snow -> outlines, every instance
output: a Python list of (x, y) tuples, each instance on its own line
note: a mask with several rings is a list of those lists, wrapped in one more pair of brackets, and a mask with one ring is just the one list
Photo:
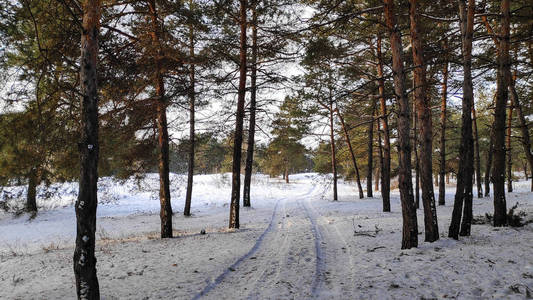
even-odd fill
[[(252, 208), (241, 208), (241, 229), (227, 230), (231, 187), (229, 174), (195, 176), (191, 218), (182, 216), (185, 176), (171, 174), (172, 192), (174, 239), (159, 240), (159, 202), (157, 198), (158, 179), (156, 174), (150, 174), (140, 181), (133, 179), (122, 181), (104, 178), (99, 181), (99, 199), (96, 240), (96, 255), (101, 296), (106, 299), (218, 299), (229, 298), (246, 299), (414, 299), (425, 298), (488, 299), (524, 299), (533, 289), (533, 223), (520, 228), (494, 228), (487, 224), (472, 226), (472, 237), (461, 237), (459, 241), (446, 238), (453, 204), (454, 186), (447, 187), (446, 206), (436, 206), (441, 239), (434, 243), (423, 243), (423, 211), (418, 209), (419, 248), (401, 251), (401, 213), (398, 190), (392, 190), (390, 214), (381, 212), (382, 200), (376, 192), (374, 198), (358, 199), (356, 185), (340, 180), (339, 185), (339, 202), (332, 202), (329, 177), (310, 173), (291, 175), (289, 184), (257, 174), (252, 181)], [(46, 201), (41, 190), (38, 204), (41, 210), (33, 220), (26, 215), (16, 217), (0, 212), (0, 299), (41, 298), (59, 299), (76, 297), (72, 258), (76, 227), (74, 205), (77, 187), (76, 183), (65, 183), (54, 187), (58, 192)], [(529, 182), (514, 183), (515, 192), (507, 195), (508, 209), (518, 202), (518, 210), (533, 216), (533, 194), (529, 192)], [(491, 198), (474, 199), (474, 217), (493, 212), (493, 202)]]

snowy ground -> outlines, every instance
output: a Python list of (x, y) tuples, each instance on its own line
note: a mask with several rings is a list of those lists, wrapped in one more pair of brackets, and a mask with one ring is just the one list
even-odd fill
[[(493, 228), (489, 225), (472, 225), (472, 236), (455, 241), (446, 237), (455, 189), (449, 186), (446, 207), (438, 207), (440, 240), (432, 244), (423, 242), (423, 233), (419, 236), (419, 249), (401, 250), (401, 218), (398, 190), (392, 192), (392, 213), (381, 213), (381, 197), (358, 200), (354, 185), (342, 182), (339, 188), (340, 202), (331, 202), (326, 178), (311, 174), (291, 175), (292, 183), (288, 184), (261, 176), (254, 178), (252, 190), (252, 209), (241, 209), (241, 230), (227, 231), (230, 188), (228, 175), (204, 175), (195, 177), (192, 218), (182, 217), (184, 177), (173, 176), (173, 207), (176, 212), (173, 221), (177, 238), (159, 240), (159, 202), (152, 196), (157, 183), (155, 175), (148, 176), (140, 186), (133, 180), (119, 183), (102, 178), (98, 211), (97, 247), (98, 271), (101, 293), (105, 299), (367, 299), (445, 299), (523, 299), (533, 292), (533, 223), (521, 228)], [(35, 219), (30, 220), (27, 215), (16, 217), (0, 213), (0, 299), (54, 299), (75, 298), (72, 258), (75, 232), (75, 218), (72, 203), (75, 196), (76, 184), (58, 186), (59, 195), (50, 200), (38, 202), (43, 209)], [(533, 216), (533, 194), (529, 193), (529, 183), (519, 181), (507, 198), (508, 208), (518, 202), (518, 210)], [(474, 216), (492, 212), (491, 198), (476, 199), (474, 203)], [(419, 209), (419, 230), (423, 232), (423, 215)], [(199, 235), (200, 229), (206, 229), (207, 234)]]

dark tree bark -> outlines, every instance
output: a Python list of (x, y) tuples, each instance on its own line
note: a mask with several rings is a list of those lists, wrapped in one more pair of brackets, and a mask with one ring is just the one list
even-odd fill
[[(420, 170), (418, 150), (419, 143), (418, 136), (418, 116), (416, 110), (416, 103), (415, 98), (413, 93), (413, 111), (412, 109), (413, 115), (413, 146), (415, 170), (415, 205), (416, 209), (420, 209)], [(413, 91), (415, 85), (413, 80)]]
[(246, 90), (247, 64), (247, 38), (246, 34), (247, 24), (247, 0), (240, 0), (240, 62), (239, 69), (240, 73), (239, 78), (238, 95), (238, 99), (236, 117), (236, 123), (234, 139), (233, 159), (232, 168), (232, 186), (230, 210), (229, 224), (229, 228), (240, 228), (239, 219), (240, 193), (240, 174), (241, 164), (243, 127), (245, 94)]
[(506, 154), (505, 147), (505, 121), (506, 119), (505, 110), (508, 98), (508, 85), (511, 78), (510, 73), (510, 57), (509, 53), (510, 25), (510, 0), (501, 0), (501, 27), (498, 57), (497, 87), (495, 108), (494, 127), (494, 157), (492, 173), (492, 179), (494, 191), (494, 226), (506, 226), (507, 222), (504, 173), (505, 169), (505, 158)]
[(506, 141), (506, 157), (507, 161), (506, 165), (507, 181), (507, 191), (508, 193), (513, 192), (512, 181), (512, 146), (511, 142), (512, 126), (512, 122), (513, 108), (514, 104), (511, 96), (510, 103), (508, 110), (507, 124)]
[[(447, 110), (447, 95), (448, 73), (449, 62), (448, 61), (448, 56), (449, 55), (445, 54), (445, 61), (443, 71), (442, 93), (441, 98), (441, 108), (440, 121), (441, 129), (439, 158), (440, 156), (439, 167), (439, 196), (438, 205), (445, 205), (445, 186), (446, 164), (446, 132)], [(444, 51), (448, 52), (448, 44), (446, 39), (443, 43), (443, 47)]]
[(426, 94), (426, 73), (423, 52), (422, 39), (420, 35), (419, 20), (419, 12), (416, 0), (409, 0), (410, 20), (410, 29), (413, 61), (414, 65), (414, 79), (415, 87), (414, 91), (416, 108), (420, 122), (419, 128), (420, 132), (420, 175), (422, 195), (422, 202), (424, 209), (425, 241), (429, 242), (433, 242), (439, 239), (438, 224), (437, 218), (433, 185), (432, 152), (433, 152), (432, 141), (433, 137), (432, 128), (432, 116), (430, 99)]
[(337, 170), (336, 155), (336, 151), (334, 135), (334, 119), (333, 112), (334, 114), (333, 105), (333, 100), (331, 99), (328, 101), (330, 102), (329, 107), (330, 136), (331, 150), (331, 159), (333, 178), (333, 201), (338, 201), (337, 182)]
[(375, 110), (375, 102), (372, 109), (372, 119), (369, 123), (368, 132), (368, 156), (367, 167), (368, 165), (367, 172), (367, 197), (373, 197), (372, 190), (372, 183), (373, 161), (373, 153), (374, 125), (373, 118)]
[(378, 146), (377, 151), (378, 159), (378, 163), (376, 164), (374, 178), (375, 178), (374, 183), (374, 191), (379, 191), (380, 182), (381, 178), (381, 168), (383, 163), (383, 159), (382, 140), (380, 129), (380, 121), (379, 110), (375, 109), (375, 114), (374, 116), (376, 121), (375, 124), (375, 130), (378, 136)]
[(98, 97), (97, 74), (98, 50), (98, 41), (100, 18), (100, 0), (85, 0), (82, 5), (83, 15), (81, 42), (80, 77), (80, 92), (82, 96), (81, 107), (81, 138), (79, 143), (80, 163), (79, 193), (75, 206), (77, 230), (75, 248), (73, 258), (73, 267), (75, 275), (76, 287), (78, 299), (99, 299), (100, 295), (96, 269), (95, 246), (96, 217), (97, 205), (98, 160), (99, 156), (98, 127)]
[(457, 239), (459, 234), (465, 236), (470, 234), (472, 215), (472, 188), (473, 166), (473, 148), (472, 125), (472, 119), (471, 114), (473, 102), (473, 89), (471, 69), (472, 61), (472, 49), (475, 0), (468, 0), (468, 4), (465, 0), (458, 0), (459, 6), (460, 27), (462, 39), (463, 73), (464, 71), (463, 88), (462, 111), (461, 140), (459, 150), (460, 154), (459, 161), (459, 168), (457, 176), (457, 183), (451, 222), (449, 230), (449, 237)]
[[(196, 82), (195, 77), (195, 63), (194, 65), (195, 50), (194, 29), (192, 23), (189, 27), (189, 55), (192, 62), (189, 67), (189, 89), (188, 93), (189, 99), (189, 147), (188, 169), (187, 186), (184, 211), (184, 216), (190, 216), (190, 212), (192, 196), (193, 185), (195, 154), (195, 100), (196, 96), (195, 85)], [(193, 1), (189, 1), (189, 7), (192, 7)]]
[(489, 196), (490, 192), (490, 184), (491, 180), (492, 164), (493, 155), (494, 143), (494, 130), (493, 126), (491, 126), (490, 133), (490, 137), (489, 146), (486, 155), (485, 176), (484, 178), (485, 190), (484, 196), (486, 197)]
[(397, 27), (393, 0), (384, 0), (384, 12), (386, 25), (390, 35), (390, 39), (392, 56), (392, 67), (394, 82), (395, 97), (398, 105), (398, 142), (399, 164), (399, 186), (403, 220), (402, 249), (407, 249), (418, 246), (418, 233), (416, 211), (413, 196), (411, 168), (410, 122), (409, 102), (406, 94), (405, 83), (405, 77), (402, 53), (402, 44), (400, 36), (399, 28)]
[(381, 36), (378, 32), (376, 48), (378, 64), (377, 65), (378, 89), (379, 93), (381, 116), (380, 121), (382, 126), (383, 138), (383, 145), (382, 149), (383, 153), (383, 160), (381, 164), (381, 191), (383, 202), (383, 212), (390, 212), (390, 163), (391, 159), (390, 150), (390, 140), (388, 122), (388, 118), (385, 94), (385, 88), (383, 72), (383, 67), (382, 44)]
[[(247, 150), (243, 195), (243, 204), (246, 208), (251, 206), (250, 194), (254, 149), (256, 120), (256, 101), (257, 87), (256, 83), (257, 75), (257, 56), (258, 52), (257, 39), (257, 21), (256, 0), (254, 0), (251, 7), (252, 11), (252, 54), (250, 66), (251, 70), (250, 102), (250, 112), (248, 133)], [(287, 177), (287, 184), (288, 182), (288, 175)]]
[(336, 107), (335, 111), (337, 112), (337, 116), (339, 117), (344, 134), (346, 143), (347, 143), (351, 158), (354, 168), (356, 177), (356, 181), (358, 186), (359, 196), (360, 199), (364, 199), (364, 195), (360, 180), (360, 175), (357, 163), (353, 149), (349, 135), (348, 131), (345, 125), (344, 119), (341, 114), (338, 107)]
[(482, 184), (480, 161), (479, 140), (478, 134), (477, 119), (475, 105), (473, 102), (472, 109), (473, 124), (474, 142), (474, 159), (476, 182), (478, 195), (478, 199), (483, 197)]
[(37, 206), (36, 201), (37, 187), (39, 183), (39, 178), (38, 169), (36, 168), (31, 168), (30, 172), (28, 175), (28, 186), (26, 204), (26, 211), (36, 215), (37, 212)]
[(161, 33), (161, 29), (155, 0), (148, 0), (148, 7), (150, 14), (152, 26), (151, 36), (153, 48), (158, 50), (155, 54), (155, 63), (154, 82), (156, 97), (156, 102), (157, 116), (156, 120), (158, 133), (158, 164), (160, 184), (160, 191), (159, 193), (160, 199), (161, 238), (172, 238), (172, 215), (169, 174), (170, 170), (169, 165), (169, 144), (168, 127), (166, 113), (166, 109), (168, 101), (165, 94), (163, 67), (162, 62), (164, 55), (160, 39)]

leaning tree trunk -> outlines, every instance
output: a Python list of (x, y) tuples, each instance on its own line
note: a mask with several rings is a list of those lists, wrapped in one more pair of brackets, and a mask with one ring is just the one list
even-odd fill
[[(449, 62), (448, 61), (448, 55), (449, 54), (445, 53), (445, 62), (443, 72), (442, 92), (441, 101), (441, 108), (440, 121), (441, 129), (439, 158), (440, 156), (439, 165), (439, 196), (438, 205), (445, 205), (445, 186), (446, 164), (446, 131), (447, 109), (447, 95), (448, 73)], [(444, 51), (448, 52), (448, 44), (446, 38), (443, 43), (443, 47)]]
[(256, 117), (256, 99), (257, 87), (256, 83), (257, 75), (257, 54), (258, 50), (257, 39), (257, 22), (256, 1), (253, 1), (252, 8), (252, 54), (250, 66), (251, 70), (250, 102), (250, 112), (248, 133), (247, 150), (244, 182), (243, 195), (243, 206), (247, 207), (251, 207), (250, 193), (253, 161), (255, 137)]
[(382, 42), (380, 34), (378, 32), (377, 41), (377, 61), (378, 59), (377, 67), (378, 87), (380, 103), (381, 116), (380, 121), (383, 129), (383, 161), (381, 165), (381, 172), (382, 176), (381, 181), (381, 191), (383, 202), (383, 212), (390, 212), (390, 164), (391, 160), (390, 149), (390, 141), (387, 109), (385, 95), (385, 88), (383, 70)]
[(392, 67), (394, 82), (395, 95), (398, 106), (398, 141), (399, 163), (399, 183), (400, 197), (402, 208), (403, 229), (402, 240), (402, 249), (407, 249), (418, 246), (418, 233), (416, 212), (413, 194), (411, 168), (410, 122), (409, 101), (406, 94), (405, 83), (405, 77), (402, 53), (402, 44), (399, 29), (396, 24), (396, 20), (393, 0), (384, 0), (384, 12), (386, 25), (390, 35), (390, 40), (392, 56)]
[(432, 141), (433, 137), (432, 130), (432, 116), (430, 99), (426, 96), (426, 74), (422, 42), (419, 26), (419, 14), (416, 0), (409, 0), (410, 8), (410, 29), (414, 69), (414, 82), (415, 86), (414, 93), (416, 108), (420, 122), (419, 128), (420, 132), (420, 157), (419, 161), (420, 167), (420, 175), (422, 195), (422, 202), (424, 209), (425, 241), (429, 242), (433, 242), (439, 239), (438, 224), (437, 218), (433, 185), (432, 152), (433, 152)]
[(513, 108), (514, 104), (511, 96), (510, 100), (510, 104), (508, 110), (507, 124), (506, 143), (506, 157), (507, 161), (506, 165), (507, 181), (507, 192), (509, 193), (513, 192), (512, 181), (512, 147), (511, 142), (512, 126), (512, 122)]
[(473, 165), (473, 151), (472, 120), (471, 113), (473, 101), (473, 89), (471, 69), (472, 59), (472, 51), (473, 31), (475, 0), (468, 0), (468, 5), (465, 0), (459, 0), (459, 6), (460, 26), (462, 38), (462, 49), (464, 78), (463, 83), (462, 115), (461, 138), (459, 149), (460, 154), (459, 161), (459, 170), (457, 176), (457, 183), (451, 222), (449, 230), (449, 237), (457, 239), (459, 234), (464, 235), (470, 235), (471, 222), (472, 218), (472, 187)]
[(172, 238), (172, 213), (170, 193), (169, 166), (169, 146), (168, 127), (166, 114), (167, 100), (166, 98), (163, 74), (163, 59), (164, 55), (160, 40), (161, 30), (155, 0), (148, 1), (152, 25), (152, 32), (151, 30), (152, 43), (157, 52), (155, 55), (155, 66), (154, 81), (156, 97), (157, 116), (158, 142), (158, 163), (160, 186), (160, 193), (159, 191), (160, 201), (161, 238)]
[[(189, 69), (189, 79), (190, 83), (189, 90), (189, 108), (190, 114), (189, 127), (189, 150), (188, 169), (187, 186), (185, 202), (184, 215), (186, 216), (190, 216), (190, 212), (193, 186), (194, 167), (195, 157), (195, 100), (196, 96), (195, 87), (195, 65), (194, 63), (195, 51), (194, 30), (192, 25), (189, 25), (189, 54), (191, 61)], [(191, 0), (188, 5), (192, 8), (193, 1)]]
[(354, 168), (356, 177), (356, 181), (358, 186), (359, 196), (360, 200), (364, 198), (364, 195), (363, 190), (361, 185), (359, 169), (357, 163), (351, 142), (348, 131), (345, 125), (344, 119), (341, 114), (338, 107), (336, 107), (335, 111), (337, 112), (337, 116), (338, 116), (341, 123), (341, 126), (343, 130), (346, 143), (347, 143), (351, 158)]
[(331, 154), (331, 161), (333, 177), (333, 201), (337, 201), (338, 199), (337, 184), (337, 170), (336, 155), (336, 151), (334, 135), (334, 122), (333, 124), (334, 119), (333, 112), (334, 112), (333, 107), (333, 102), (331, 98), (329, 101), (330, 103), (329, 110), (330, 132)]
[(247, 8), (247, 0), (240, 0), (240, 60), (239, 71), (240, 69), (238, 92), (238, 99), (236, 117), (236, 123), (234, 139), (233, 159), (232, 168), (232, 186), (230, 210), (229, 224), (229, 228), (239, 228), (240, 226), (239, 222), (240, 188), (240, 178), (242, 142), (243, 130), (244, 108), (246, 86), (247, 68), (247, 62), (246, 57), (247, 51), (246, 36), (247, 22), (246, 18)]
[(79, 193), (75, 206), (77, 230), (76, 235), (76, 241), (73, 259), (77, 295), (79, 299), (99, 299), (100, 295), (96, 269), (95, 246), (96, 215), (97, 207), (98, 160), (99, 156), (98, 127), (98, 98), (97, 75), (98, 49), (98, 41), (100, 18), (100, 0), (85, 0), (82, 7), (83, 11), (83, 28), (81, 38), (80, 83), (80, 92), (82, 97), (81, 106), (81, 138), (79, 143), (80, 163)]
[(368, 146), (367, 177), (367, 197), (373, 197), (372, 190), (372, 182), (373, 160), (373, 141), (374, 137), (373, 136), (374, 124), (373, 120), (375, 109), (375, 104), (374, 104), (372, 109), (371, 120), (369, 123), (368, 132)]
[(473, 102), (472, 109), (473, 124), (474, 142), (474, 159), (476, 182), (478, 195), (478, 199), (483, 197), (481, 173), (480, 160), (479, 139), (478, 134), (477, 119), (475, 105)]
[(37, 187), (39, 183), (39, 180), (38, 169), (34, 167), (35, 168), (31, 168), (30, 172), (28, 175), (28, 186), (26, 204), (26, 211), (36, 215), (37, 212), (37, 206), (36, 201)]
[(504, 170), (505, 172), (505, 123), (506, 117), (505, 112), (508, 96), (508, 85), (511, 78), (510, 73), (509, 39), (510, 33), (510, 0), (501, 0), (501, 11), (502, 17), (498, 58), (497, 86), (495, 110), (494, 125), (494, 159), (492, 173), (492, 179), (494, 191), (494, 226), (506, 226), (507, 224)]

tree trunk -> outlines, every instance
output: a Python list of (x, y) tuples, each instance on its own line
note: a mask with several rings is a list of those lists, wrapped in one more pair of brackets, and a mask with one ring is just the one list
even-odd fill
[[(528, 124), (525, 118), (519, 98), (514, 84), (515, 79), (514, 77), (510, 85), (510, 94), (512, 102), (513, 102), (517, 112), (519, 123), (519, 125), (522, 137), (520, 140), (524, 149), (525, 154), (531, 170), (533, 170), (533, 155), (531, 151), (531, 143), (529, 133)], [(533, 175), (531, 178), (531, 190), (533, 193)]]
[[(187, 186), (185, 202), (184, 215), (186, 216), (190, 216), (190, 211), (192, 195), (193, 183), (194, 170), (195, 154), (195, 98), (196, 94), (195, 89), (195, 65), (192, 61), (189, 67), (189, 78), (190, 82), (189, 91), (189, 104), (190, 118), (189, 122), (190, 126), (189, 139), (189, 152), (188, 169)], [(192, 23), (189, 27), (189, 55), (191, 60), (194, 61), (195, 54), (195, 50), (194, 31)], [(189, 3), (189, 7), (192, 8), (193, 4), (192, 0)]]
[(475, 105), (473, 102), (472, 107), (473, 126), (474, 140), (474, 159), (476, 182), (477, 186), (478, 198), (482, 198), (483, 197), (481, 173), (480, 164), (481, 164), (480, 159), (479, 142), (477, 122), (477, 119)]
[(426, 73), (423, 52), (422, 39), (420, 35), (419, 22), (419, 14), (416, 0), (409, 0), (410, 20), (410, 29), (414, 70), (414, 79), (415, 87), (414, 91), (416, 107), (419, 119), (421, 123), (419, 127), (420, 133), (420, 158), (419, 162), (420, 166), (420, 175), (422, 194), (422, 202), (424, 209), (425, 241), (429, 242), (433, 242), (439, 239), (438, 225), (435, 202), (433, 186), (432, 155), (433, 150), (432, 145), (432, 116), (430, 99), (426, 96)]
[(513, 108), (514, 104), (511, 96), (510, 100), (510, 104), (508, 110), (507, 126), (506, 143), (506, 157), (507, 161), (506, 165), (507, 181), (507, 192), (509, 193), (513, 192), (512, 181), (512, 147), (511, 142), (512, 126), (512, 122)]
[(257, 23), (256, 0), (254, 0), (251, 7), (252, 11), (252, 54), (250, 66), (251, 70), (250, 104), (250, 115), (248, 132), (247, 151), (244, 182), (243, 197), (243, 205), (250, 208), (251, 204), (250, 196), (251, 180), (253, 163), (255, 131), (256, 123), (256, 99), (257, 87), (256, 83), (257, 73), (257, 54), (258, 50), (257, 41)]
[(374, 187), (374, 191), (379, 191), (380, 174), (380, 168), (378, 165), (375, 169), (375, 173), (374, 177), (375, 177)]
[(240, 69), (238, 92), (238, 98), (236, 118), (236, 124), (234, 140), (232, 171), (232, 186), (230, 210), (229, 224), (229, 228), (240, 228), (239, 219), (240, 191), (240, 178), (242, 142), (243, 128), (244, 110), (247, 70), (247, 46), (246, 39), (247, 19), (246, 15), (247, 11), (247, 0), (240, 0), (240, 62), (239, 71)]
[(329, 110), (330, 116), (329, 114), (330, 124), (330, 132), (331, 154), (331, 159), (333, 178), (333, 201), (337, 201), (338, 199), (337, 186), (337, 173), (336, 152), (334, 134), (333, 111), (334, 113), (333, 107), (333, 103), (332, 99), (329, 100), (330, 104)]
[(368, 153), (367, 174), (367, 197), (373, 197), (372, 190), (372, 183), (373, 161), (373, 134), (374, 124), (373, 120), (375, 108), (375, 104), (374, 103), (372, 110), (371, 118), (372, 118), (371, 122), (369, 122), (368, 133)]
[(492, 173), (492, 179), (494, 191), (494, 226), (506, 226), (507, 222), (504, 173), (505, 169), (505, 123), (506, 117), (505, 112), (508, 96), (508, 92), (509, 80), (511, 79), (510, 72), (509, 40), (510, 30), (510, 23), (509, 0), (501, 0), (501, 11), (502, 17), (498, 59), (497, 86), (494, 123), (494, 159)]
[(360, 175), (355, 156), (351, 142), (350, 138), (341, 113), (340, 112), (338, 107), (336, 107), (335, 111), (337, 112), (337, 116), (339, 117), (344, 134), (346, 143), (347, 143), (351, 158), (354, 168), (356, 177), (356, 181), (358, 186), (359, 196), (360, 200), (364, 198), (364, 195), (363, 190), (360, 179)]
[(161, 234), (161, 238), (172, 238), (172, 213), (169, 180), (169, 144), (168, 129), (166, 113), (167, 101), (165, 93), (163, 67), (162, 61), (164, 54), (161, 47), (160, 34), (160, 25), (155, 0), (148, 1), (152, 25), (152, 30), (151, 34), (153, 47), (157, 50), (155, 60), (155, 64), (154, 82), (156, 95), (157, 115), (158, 143), (158, 162), (160, 185), (160, 204)]
[(100, 18), (100, 0), (85, 0), (82, 5), (83, 15), (83, 29), (81, 37), (80, 82), (80, 92), (82, 96), (81, 107), (81, 138), (78, 145), (80, 154), (80, 168), (79, 191), (75, 207), (77, 226), (76, 241), (73, 259), (73, 267), (75, 275), (76, 287), (78, 299), (100, 299), (99, 287), (96, 270), (95, 243), (97, 200), (98, 164), (99, 153), (98, 130), (98, 96), (97, 77), (98, 41)]
[(376, 167), (376, 172), (374, 175), (375, 178), (374, 183), (374, 191), (379, 191), (379, 184), (382, 178), (381, 173), (381, 169), (383, 166), (383, 149), (381, 145), (381, 135), (379, 123), (379, 111), (376, 111), (376, 116), (375, 114), (376, 120), (376, 131), (378, 135), (378, 164)]
[[(416, 107), (416, 103), (415, 98), (413, 93), (413, 149), (415, 161), (414, 160), (415, 168), (415, 205), (416, 209), (420, 209), (420, 193), (419, 195), (420, 187), (420, 170), (418, 150), (419, 143), (418, 138), (418, 117)], [(415, 84), (413, 80), (413, 91)]]
[(485, 187), (485, 191), (484, 195), (485, 197), (489, 196), (490, 192), (491, 173), (492, 171), (492, 164), (494, 145), (494, 130), (493, 126), (491, 126), (490, 133), (490, 138), (489, 145), (486, 156), (485, 174), (484, 181)]
[(471, 69), (472, 59), (472, 47), (474, 16), (475, 0), (468, 0), (468, 5), (465, 0), (459, 0), (459, 5), (460, 27), (462, 38), (462, 48), (464, 79), (463, 84), (462, 114), (461, 141), (459, 149), (460, 155), (456, 191), (449, 232), (449, 237), (457, 239), (459, 234), (465, 236), (470, 234), (472, 215), (472, 186), (473, 164), (473, 148), (472, 125), (472, 119), (471, 115), (473, 100), (473, 89)]
[[(440, 156), (439, 165), (439, 196), (438, 205), (445, 205), (445, 186), (446, 164), (446, 131), (447, 109), (447, 95), (448, 73), (448, 68), (449, 64), (448, 60), (448, 56), (449, 55), (445, 54), (445, 62), (443, 72), (442, 94), (441, 99), (441, 109), (440, 120), (441, 126), (440, 145), (439, 158)], [(443, 47), (444, 51), (448, 52), (448, 48), (447, 39), (443, 43)]]
[(383, 130), (383, 145), (382, 149), (383, 153), (383, 160), (381, 166), (381, 191), (383, 202), (383, 212), (390, 212), (390, 163), (391, 159), (390, 150), (390, 138), (389, 133), (387, 109), (385, 95), (385, 87), (383, 74), (383, 70), (382, 43), (381, 36), (378, 32), (377, 41), (377, 57), (378, 61), (377, 66), (378, 88), (379, 93), (381, 116), (380, 120)]
[(28, 186), (26, 204), (26, 211), (36, 215), (37, 212), (37, 206), (36, 201), (37, 187), (39, 183), (39, 179), (38, 170), (37, 168), (31, 168), (30, 172), (28, 175)]
[(288, 163), (285, 168), (284, 178), (286, 183), (288, 184), (289, 182), (289, 172)]
[(396, 20), (393, 0), (384, 0), (384, 12), (386, 25), (390, 35), (390, 39), (392, 56), (392, 67), (394, 78), (394, 85), (396, 101), (398, 105), (398, 141), (399, 163), (399, 186), (402, 209), (403, 226), (402, 233), (402, 249), (407, 249), (418, 246), (418, 233), (416, 211), (413, 196), (411, 168), (410, 122), (409, 101), (406, 94), (405, 85), (405, 77), (402, 53), (402, 44), (399, 29), (396, 24)]

